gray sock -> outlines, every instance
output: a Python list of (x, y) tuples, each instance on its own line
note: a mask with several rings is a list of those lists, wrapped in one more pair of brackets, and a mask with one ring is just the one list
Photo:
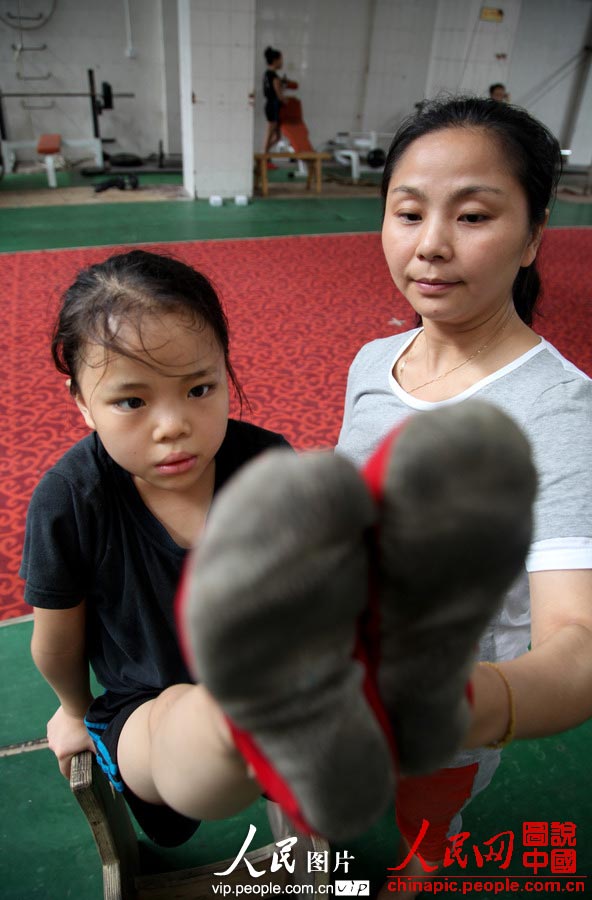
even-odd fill
[(187, 636), (192, 644), (197, 674), (236, 725), (248, 732), (298, 800), (304, 818), (314, 830), (332, 839), (343, 840), (364, 832), (385, 810), (393, 791), (393, 766), (388, 744), (363, 691), (363, 667), (352, 658), (358, 617), (365, 608), (368, 590), (368, 563), (364, 535), (377, 516), (374, 504), (357, 470), (348, 461), (330, 454), (312, 454), (299, 457), (287, 451), (269, 451), (244, 468), (215, 498), (203, 539), (193, 562), (187, 604)]
[(461, 743), (469, 723), (469, 708), (465, 690), (479, 639), (523, 565), (530, 542), (536, 477), (527, 440), (512, 420), (495, 407), (473, 400), (414, 416), (396, 441), (387, 470), (379, 527), (381, 646), (378, 687), (393, 727), (402, 772), (417, 775), (444, 766)]

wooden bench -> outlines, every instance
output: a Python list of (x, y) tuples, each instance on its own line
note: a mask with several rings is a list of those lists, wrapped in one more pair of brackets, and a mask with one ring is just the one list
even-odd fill
[(268, 170), (268, 161), (278, 158), (301, 160), (307, 163), (308, 170), (306, 186), (309, 191), (314, 178), (316, 194), (321, 193), (322, 161), (332, 159), (332, 154), (323, 152), (309, 151), (270, 151), (263, 153), (255, 153), (255, 189), (260, 188), (262, 196), (267, 196), (269, 191)]
[[(73, 757), (70, 780), (71, 788), (88, 822), (97, 846), (102, 867), (104, 900), (212, 900), (213, 889), (223, 881), (225, 886), (253, 885), (252, 877), (243, 861), (232, 873), (224, 877), (216, 874), (227, 870), (235, 860), (229, 859), (194, 868), (172, 871), (154, 875), (142, 874), (136, 834), (123, 796), (115, 791), (96, 763), (94, 754), (87, 750)], [(284, 867), (274, 873), (268, 872), (265, 880), (281, 886), (287, 884), (310, 886), (307, 896), (319, 899), (326, 896), (329, 874), (318, 871), (308, 872), (308, 852), (326, 853), (328, 858), (329, 846), (325, 840), (314, 835), (300, 835), (294, 849), (295, 871), (290, 875)], [(267, 800), (267, 810), (270, 827), (275, 841), (280, 841), (295, 833), (278, 805)], [(278, 846), (273, 843), (248, 853), (246, 857), (256, 868), (269, 868), (264, 864), (271, 860)]]

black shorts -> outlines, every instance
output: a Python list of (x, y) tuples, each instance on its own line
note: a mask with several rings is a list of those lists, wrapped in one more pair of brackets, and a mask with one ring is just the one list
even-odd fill
[(154, 690), (134, 694), (118, 695), (108, 691), (95, 699), (89, 708), (84, 722), (95, 746), (97, 762), (105, 773), (116, 790), (123, 794), (138, 823), (148, 838), (159, 845), (168, 847), (177, 846), (188, 840), (200, 826), (200, 821), (188, 818), (165, 805), (152, 804), (142, 800), (133, 793), (122, 780), (117, 763), (117, 748), (122, 729), (129, 716), (142, 704), (157, 697), (161, 691)]
[(268, 100), (265, 105), (265, 115), (268, 122), (272, 123), (279, 124), (280, 112), (280, 104), (279, 100)]

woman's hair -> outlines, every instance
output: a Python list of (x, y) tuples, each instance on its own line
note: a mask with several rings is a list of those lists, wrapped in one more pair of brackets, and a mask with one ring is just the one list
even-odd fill
[(119, 339), (119, 328), (122, 320), (130, 322), (140, 331), (144, 315), (178, 313), (199, 327), (210, 326), (223, 351), (227, 371), (242, 408), (245, 397), (229, 359), (229, 336), (227, 319), (213, 286), (205, 276), (189, 266), (173, 258), (141, 250), (133, 251), (113, 256), (80, 272), (75, 281), (65, 292), (52, 336), (51, 351), (56, 368), (71, 379), (71, 393), (78, 393), (77, 376), (87, 342), (94, 343), (127, 356), (134, 356)]
[[(388, 153), (383, 173), (381, 189), (384, 213), (389, 184), (395, 167), (409, 146), (417, 139), (431, 133), (451, 128), (477, 128), (487, 131), (499, 141), (511, 171), (524, 190), (528, 206), (529, 222), (531, 229), (544, 224), (546, 212), (554, 196), (561, 170), (561, 153), (559, 143), (551, 132), (522, 108), (488, 99), (469, 97), (454, 97), (423, 102), (418, 112), (409, 117), (402, 123), (394, 137)], [(513, 285), (512, 294), (516, 311), (525, 324), (531, 324), (540, 290), (540, 280), (535, 260), (530, 266), (520, 268)]]
[(271, 65), (282, 56), (282, 52), (269, 46), (264, 50), (264, 56), (266, 61), (268, 65)]

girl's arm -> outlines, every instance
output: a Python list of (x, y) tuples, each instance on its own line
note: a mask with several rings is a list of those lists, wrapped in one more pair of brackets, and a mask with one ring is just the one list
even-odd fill
[(85, 604), (81, 603), (77, 607), (59, 610), (36, 608), (34, 615), (34, 627), (31, 648), (32, 657), (38, 669), (57, 695), (60, 707), (49, 722), (47, 732), (50, 749), (56, 754), (62, 774), (69, 778), (71, 758), (81, 750), (95, 749), (84, 724), (85, 713), (92, 700), (90, 688), (89, 667), (85, 649)]
[[(499, 663), (499, 667), (510, 685), (515, 705), (515, 738), (541, 737), (561, 732), (577, 726), (592, 716), (592, 570), (534, 572), (530, 577), (532, 632), (531, 651), (511, 661)], [(507, 686), (499, 673), (489, 666), (477, 664), (473, 672), (474, 704), (472, 725), (465, 746), (474, 747), (502, 740), (509, 730), (511, 712)]]

